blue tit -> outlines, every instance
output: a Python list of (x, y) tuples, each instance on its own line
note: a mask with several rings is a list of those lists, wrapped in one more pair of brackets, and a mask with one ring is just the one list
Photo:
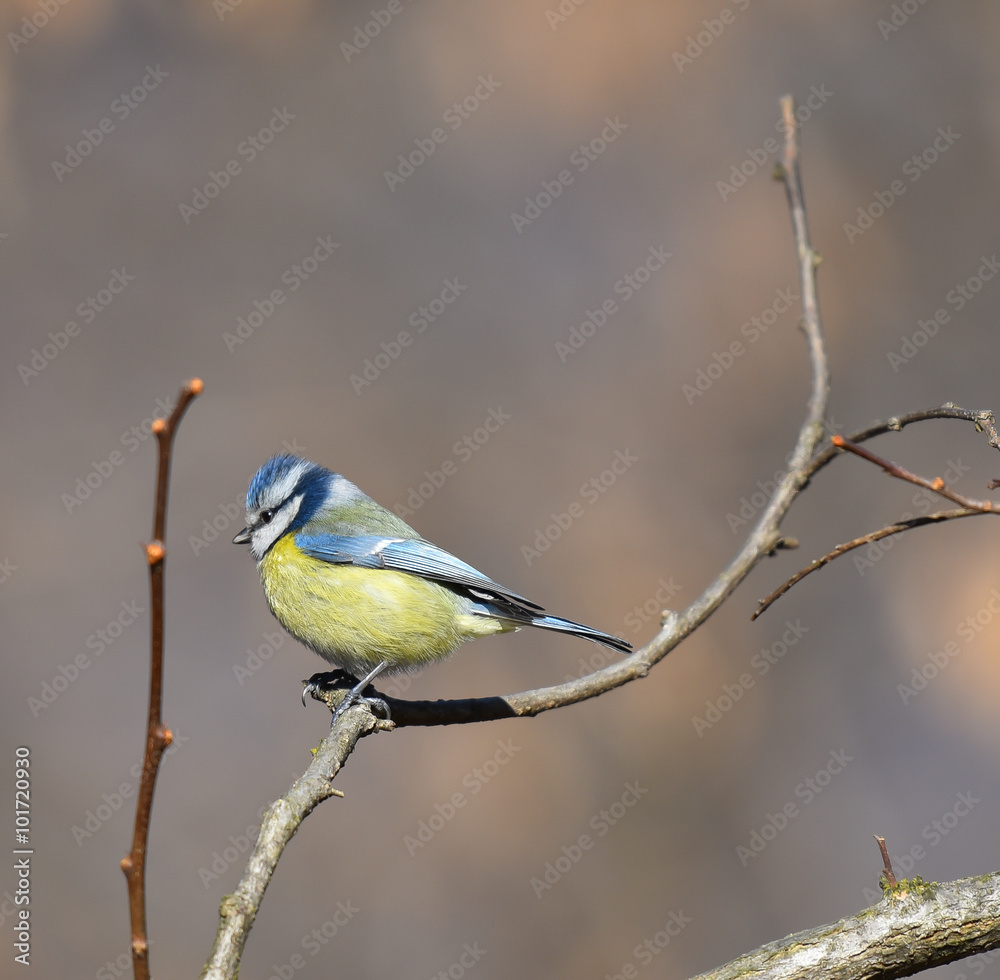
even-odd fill
[(461, 560), (421, 538), (416, 531), (340, 475), (294, 455), (276, 455), (263, 465), (250, 482), (246, 504), (246, 527), (232, 541), (248, 545), (257, 564), (267, 602), (274, 616), (290, 634), (328, 661), (357, 677), (416, 669), (449, 656), (465, 641), (531, 626), (586, 638), (627, 654), (633, 647), (623, 639), (568, 620), (546, 615), (542, 607), (497, 583)]

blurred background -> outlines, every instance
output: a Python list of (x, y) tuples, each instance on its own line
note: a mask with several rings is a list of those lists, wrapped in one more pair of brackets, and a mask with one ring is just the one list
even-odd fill
[[(148, 913), (154, 976), (196, 976), (211, 948), (220, 899), (235, 887), (262, 809), (304, 769), (330, 718), (318, 704), (299, 705), (300, 680), (322, 666), (270, 618), (251, 557), (231, 543), (250, 476), (271, 453), (290, 448), (343, 473), (434, 541), (556, 613), (646, 643), (665, 608), (680, 609), (699, 595), (739, 547), (795, 440), (809, 386), (785, 193), (770, 175), (779, 144), (778, 97), (791, 91), (801, 107), (804, 176), (833, 375), (830, 432), (945, 402), (1000, 410), (997, 168), (1000, 155), (1000, 10), (988, 4), (859, 3), (411, 2), (8, 0), (2, 11), (0, 230), (4, 304), (2, 413), (3, 793), (12, 800), (15, 747), (31, 748), (33, 966), (39, 975), (105, 978), (129, 972), (126, 888), (118, 863), (129, 847), (146, 713), (149, 607), (142, 543), (151, 533), (155, 452), (149, 429), (193, 375), (206, 382), (177, 438), (168, 529), (165, 720), (177, 735), (158, 784), (150, 841)], [(998, 868), (998, 526), (984, 518), (914, 532), (814, 574), (751, 625), (756, 600), (834, 544), (937, 504), (852, 457), (818, 475), (783, 525), (802, 547), (763, 563), (714, 618), (638, 684), (533, 720), (400, 732), (365, 740), (336, 784), (347, 794), (312, 813), (283, 858), (245, 951), (244, 977), (615, 976), (686, 977), (788, 933), (849, 915), (875, 900), (881, 863), (872, 834), (885, 835), (899, 873), (943, 881)], [(524, 632), (467, 646), (448, 664), (380, 685), (391, 695), (429, 698), (502, 694), (560, 681), (608, 662), (603, 649), (568, 638)], [(871, 448), (976, 497), (1000, 471), (1000, 458), (970, 424), (936, 421), (875, 441)], [(6, 871), (0, 933), (11, 958), (13, 870)]]

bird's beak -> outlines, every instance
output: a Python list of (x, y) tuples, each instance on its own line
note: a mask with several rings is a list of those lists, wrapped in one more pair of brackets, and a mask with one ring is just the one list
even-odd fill
[(238, 544), (243, 544), (251, 542), (251, 536), (249, 528), (243, 528), (233, 539), (233, 543)]

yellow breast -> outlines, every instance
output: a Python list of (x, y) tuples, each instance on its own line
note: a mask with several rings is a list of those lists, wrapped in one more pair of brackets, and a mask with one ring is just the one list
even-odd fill
[(272, 613), (292, 635), (331, 662), (361, 676), (385, 659), (389, 671), (419, 668), (429, 662), (448, 657), (463, 641), (513, 628), (495, 619), (468, 614), (469, 602), (443, 586), (408, 573), (333, 564), (309, 557), (296, 546), (293, 533), (279, 539), (258, 565), (263, 586)]

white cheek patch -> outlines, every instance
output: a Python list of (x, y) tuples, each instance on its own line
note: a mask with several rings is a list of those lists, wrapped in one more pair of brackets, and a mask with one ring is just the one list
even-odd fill
[(273, 544), (284, 534), (299, 512), (304, 496), (300, 494), (287, 501), (276, 513), (270, 524), (263, 525), (252, 533), (251, 546), (251, 551), (255, 558), (260, 561)]

